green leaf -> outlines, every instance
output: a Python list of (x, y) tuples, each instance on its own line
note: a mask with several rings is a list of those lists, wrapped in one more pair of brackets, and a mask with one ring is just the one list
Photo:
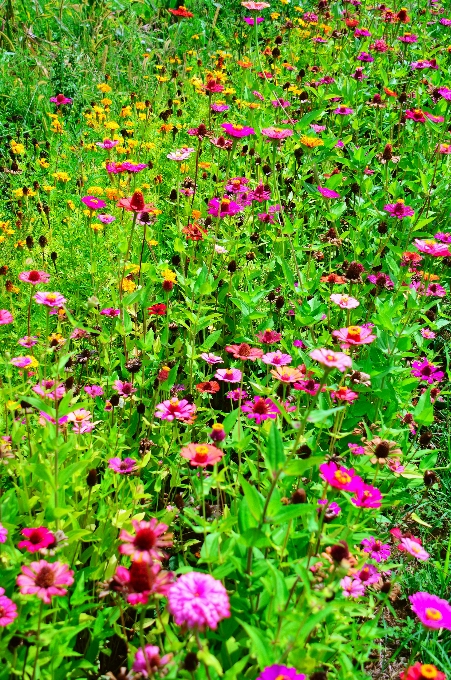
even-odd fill
[(313, 508), (309, 505), (305, 504), (295, 504), (286, 506), (279, 510), (274, 517), (268, 518), (268, 522), (269, 521), (274, 524), (280, 524), (285, 523), (300, 516), (312, 513)]
[(284, 469), (284, 474), (288, 476), (299, 476), (303, 475), (306, 471), (318, 465), (324, 461), (324, 458), (321, 456), (316, 456), (306, 459), (297, 459), (289, 462), (287, 466)]
[(308, 417), (308, 421), (312, 423), (319, 423), (324, 421), (331, 415), (343, 410), (346, 406), (336, 407), (331, 409), (321, 410), (316, 410), (311, 413)]
[(239, 413), (239, 409), (235, 409), (235, 410), (229, 413), (225, 418), (222, 424), (226, 433), (227, 434), (231, 433), (230, 432), (233, 428), (238, 418)]
[(212, 667), (221, 678), (223, 674), (223, 670), (221, 665), (218, 659), (206, 649), (204, 649), (197, 652), (197, 658), (201, 661), (207, 666)]
[(258, 665), (262, 668), (271, 665), (273, 659), (270, 655), (271, 646), (270, 641), (264, 635), (263, 631), (241, 620), (237, 619), (238, 623), (243, 627), (249, 637), (251, 654), (257, 659)]
[(275, 472), (281, 468), (285, 460), (284, 445), (279, 431), (275, 423), (273, 422), (269, 433), (266, 450), (264, 453), (265, 462), (266, 462), (271, 472)]
[(248, 504), (249, 510), (254, 518), (259, 522), (261, 518), (264, 505), (264, 500), (255, 487), (252, 486), (244, 477), (240, 476), (239, 480), (241, 485), (243, 489), (244, 495)]
[(423, 393), (419, 399), (416, 407), (413, 414), (415, 422), (419, 425), (425, 426), (430, 425), (434, 422), (434, 415), (433, 406), (430, 395), (431, 388), (428, 388), (426, 392)]
[(202, 346), (202, 351), (206, 351), (210, 350), (213, 346), (219, 339), (221, 337), (222, 331), (223, 330), (219, 329), (210, 334), (206, 339)]

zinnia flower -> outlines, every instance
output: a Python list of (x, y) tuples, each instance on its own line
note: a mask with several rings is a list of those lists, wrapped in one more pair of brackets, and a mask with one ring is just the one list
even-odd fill
[(358, 507), (369, 508), (379, 508), (381, 505), (382, 494), (381, 494), (380, 490), (371, 485), (364, 484), (355, 491), (355, 498), (352, 498), (351, 501), (354, 505)]
[(230, 606), (228, 594), (222, 583), (208, 574), (197, 572), (190, 572), (182, 575), (170, 589), (168, 596), (168, 607), (177, 625), (186, 626), (190, 629), (203, 630), (208, 627), (215, 630), (221, 620), (230, 616)]
[[(173, 655), (169, 654), (160, 657), (160, 652), (158, 646), (147, 645), (143, 648), (139, 648), (136, 652), (132, 670), (136, 673), (146, 677), (153, 675), (158, 672), (160, 668), (169, 662)], [(183, 11), (184, 8), (179, 7), (177, 10), (169, 9), (170, 12), (177, 16), (188, 17), (188, 18), (193, 16), (192, 12)]]
[(34, 299), (37, 303), (52, 308), (57, 307), (61, 307), (67, 302), (63, 295), (57, 292), (52, 293), (50, 292), (39, 292), (34, 295)]
[(266, 667), (260, 674), (257, 678), (257, 680), (305, 680), (306, 676), (302, 673), (298, 673), (294, 667), (289, 667), (282, 665), (277, 664), (273, 664), (273, 665)]
[(391, 552), (389, 544), (384, 544), (379, 540), (372, 536), (367, 539), (363, 539), (361, 543), (363, 547), (364, 552), (368, 553), (372, 559), (379, 563), (379, 562), (387, 560), (390, 556)]
[(373, 343), (377, 336), (372, 334), (370, 329), (358, 326), (351, 326), (349, 327), (333, 331), (332, 335), (342, 342), (341, 346), (343, 349), (353, 346)]
[(191, 466), (204, 468), (208, 465), (213, 465), (221, 460), (224, 455), (222, 451), (213, 445), (209, 444), (194, 444), (192, 443), (183, 448), (180, 453), (182, 457), (190, 461)]
[(256, 424), (260, 424), (267, 419), (275, 419), (280, 412), (279, 408), (277, 406), (271, 399), (258, 396), (254, 396), (253, 401), (247, 401), (241, 406), (241, 410), (246, 413), (249, 419), (255, 419)]
[(229, 136), (236, 138), (242, 138), (256, 134), (254, 128), (248, 126), (236, 125), (229, 123), (222, 123), (221, 126)]
[(172, 546), (172, 534), (167, 533), (168, 527), (166, 524), (160, 523), (154, 517), (149, 521), (142, 521), (132, 520), (132, 524), (135, 531), (135, 536), (125, 530), (121, 530), (119, 538), (124, 543), (118, 547), (121, 554), (130, 555), (133, 560), (140, 560), (146, 562), (151, 563), (155, 560), (160, 561), (167, 557), (166, 553), (161, 548), (167, 548)]
[(98, 210), (106, 207), (107, 205), (104, 201), (94, 196), (85, 196), (81, 198), (82, 202), (92, 211)]
[(411, 374), (430, 384), (433, 384), (433, 382), (442, 380), (444, 376), (444, 372), (437, 367), (430, 363), (426, 357), (420, 361), (414, 361), (412, 364), (412, 369)]
[(190, 403), (185, 399), (179, 400), (176, 398), (172, 398), (157, 405), (155, 415), (155, 417), (170, 421), (177, 420), (187, 422), (191, 421), (196, 411), (196, 406)]
[(446, 600), (442, 599), (435, 595), (424, 592), (418, 592), (413, 595), (408, 597), (412, 606), (412, 610), (417, 616), (423, 625), (427, 628), (433, 629), (444, 628), (451, 631), (451, 606)]
[(293, 130), (287, 128), (283, 128), (269, 127), (261, 130), (262, 135), (269, 139), (276, 140), (283, 140), (293, 135)]
[(392, 204), (388, 204), (384, 206), (384, 210), (390, 214), (390, 216), (395, 217), (399, 219), (402, 219), (408, 216), (414, 215), (414, 210), (409, 206), (405, 205), (404, 200), (398, 199), (396, 203)]
[(343, 596), (348, 597), (356, 598), (362, 596), (365, 592), (365, 588), (362, 582), (358, 579), (354, 579), (348, 576), (341, 579), (340, 584), (343, 590)]
[(316, 349), (310, 352), (310, 357), (328, 368), (337, 368), (340, 372), (344, 372), (348, 368), (352, 367), (352, 359), (346, 354), (325, 349)]
[(402, 537), (397, 549), (407, 552), (414, 557), (421, 561), (425, 561), (429, 559), (430, 555), (424, 548), (417, 540), (413, 540), (408, 537)]
[(155, 207), (151, 204), (145, 204), (143, 195), (141, 191), (135, 191), (131, 197), (127, 198), (123, 198), (118, 201), (117, 206), (126, 210), (127, 211), (136, 213), (145, 212), (151, 212)]
[(234, 358), (243, 360), (250, 360), (255, 361), (263, 356), (263, 351), (258, 348), (254, 348), (250, 347), (247, 343), (242, 343), (239, 345), (229, 345), (225, 347), (226, 351), (232, 354)]
[(433, 239), (429, 239), (425, 240), (421, 239), (415, 239), (414, 242), (415, 247), (421, 252), (425, 253), (434, 257), (447, 257), (451, 256), (451, 253), (447, 245), (443, 243), (438, 243)]
[(25, 271), (21, 272), (18, 276), (19, 280), (30, 284), (35, 285), (43, 283), (47, 283), (50, 279), (50, 275), (43, 271), (37, 270), (32, 270), (30, 271)]
[(355, 491), (362, 485), (362, 479), (357, 475), (353, 469), (348, 469), (344, 467), (338, 467), (336, 463), (331, 461), (320, 465), (321, 478), (331, 486), (340, 490)]
[(354, 298), (347, 295), (336, 294), (332, 294), (329, 299), (343, 309), (351, 309), (355, 308), (359, 306), (359, 301)]
[(34, 594), (46, 604), (50, 604), (52, 596), (62, 596), (66, 594), (68, 589), (63, 586), (70, 586), (74, 583), (73, 572), (67, 565), (59, 562), (49, 563), (43, 559), (37, 562), (33, 562), (28, 566), (24, 564), (21, 568), (21, 574), (17, 577), (17, 581), (21, 594), (26, 595)]
[(446, 680), (446, 675), (438, 670), (433, 664), (422, 664), (417, 661), (414, 665), (409, 667), (406, 672), (401, 672), (400, 675), (401, 680)]
[(292, 362), (292, 357), (288, 354), (283, 353), (279, 350), (276, 351), (267, 353), (262, 356), (262, 361), (266, 364), (274, 366), (284, 366)]
[(17, 616), (18, 616), (16, 604), (10, 599), (4, 595), (5, 591), (3, 588), (0, 588), (0, 627), (4, 627), (12, 623)]
[(228, 369), (218, 369), (216, 372), (214, 377), (219, 380), (232, 383), (240, 381), (242, 377), (242, 373), (239, 369), (232, 368)]
[(44, 548), (46, 548), (55, 541), (55, 535), (45, 527), (38, 527), (34, 528), (24, 528), (20, 533), (27, 538), (18, 543), (18, 549), (25, 549), (31, 553), (38, 552)]
[(335, 191), (332, 190), (325, 187), (317, 186), (318, 191), (323, 197), (328, 198), (340, 198), (340, 194)]
[(7, 310), (0, 310), (0, 325), (6, 325), (12, 323), (13, 323), (14, 320), (12, 314)]
[(114, 457), (108, 460), (108, 468), (119, 474), (130, 474), (134, 472), (137, 468), (137, 463), (134, 459), (127, 457), (123, 460), (118, 457)]

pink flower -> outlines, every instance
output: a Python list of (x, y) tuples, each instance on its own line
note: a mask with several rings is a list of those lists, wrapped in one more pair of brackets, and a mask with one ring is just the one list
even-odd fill
[(344, 349), (353, 346), (367, 344), (371, 344), (376, 339), (376, 335), (372, 334), (370, 329), (358, 326), (352, 326), (331, 332), (333, 336), (342, 341), (341, 347)]
[(222, 123), (221, 126), (229, 136), (236, 138), (242, 138), (256, 134), (254, 128), (248, 126), (236, 125), (229, 123)]
[(168, 159), (180, 162), (187, 160), (195, 150), (194, 148), (184, 147), (169, 153), (167, 156)]
[(390, 556), (391, 552), (389, 544), (384, 544), (379, 540), (372, 536), (367, 539), (363, 539), (361, 543), (363, 547), (364, 552), (368, 553), (372, 559), (379, 563), (379, 562), (387, 560)]
[(12, 315), (9, 311), (5, 310), (0, 310), (0, 325), (6, 325), (12, 323), (13, 323), (14, 320)]
[(357, 491), (362, 484), (362, 479), (357, 475), (353, 469), (348, 469), (342, 466), (338, 467), (336, 463), (332, 461), (320, 465), (321, 478), (331, 486), (340, 490), (353, 491)]
[(229, 345), (225, 347), (226, 351), (232, 354), (234, 358), (245, 360), (250, 360), (255, 361), (263, 356), (263, 351), (258, 348), (254, 348), (250, 347), (247, 343), (242, 343), (239, 345)]
[(230, 606), (228, 594), (222, 583), (208, 574), (197, 572), (190, 572), (182, 575), (170, 589), (168, 596), (168, 607), (177, 625), (186, 626), (190, 629), (203, 630), (208, 627), (215, 630), (222, 619), (230, 617)]
[(6, 542), (8, 534), (8, 530), (0, 524), (0, 544), (2, 544)]
[(258, 396), (254, 396), (253, 401), (247, 401), (241, 406), (241, 410), (246, 413), (249, 419), (255, 419), (256, 424), (260, 424), (267, 419), (275, 419), (280, 412), (280, 411), (276, 404), (269, 398), (265, 398)]
[(94, 196), (85, 196), (81, 198), (81, 201), (92, 211), (98, 210), (106, 207), (107, 204), (102, 200)]
[(238, 369), (232, 368), (227, 369), (218, 369), (216, 372), (214, 377), (219, 380), (232, 383), (240, 382), (242, 376), (242, 372)]
[(143, 648), (139, 648), (136, 652), (132, 670), (136, 673), (140, 674), (145, 677), (156, 674), (161, 667), (168, 663), (172, 657), (170, 653), (161, 657), (158, 646), (147, 645)]
[(51, 604), (51, 596), (62, 596), (66, 594), (68, 590), (62, 586), (70, 586), (74, 582), (73, 575), (73, 571), (69, 569), (67, 565), (59, 562), (49, 563), (43, 559), (37, 562), (33, 562), (28, 566), (24, 564), (21, 568), (21, 573), (17, 578), (17, 583), (22, 595), (29, 595), (34, 594), (46, 604)]
[(408, 597), (412, 606), (412, 610), (417, 616), (423, 625), (427, 628), (433, 629), (444, 628), (451, 631), (451, 606), (446, 600), (442, 599), (435, 595), (424, 592), (418, 592), (413, 595)]
[(381, 505), (382, 494), (381, 494), (380, 490), (370, 485), (364, 484), (355, 491), (355, 498), (351, 499), (351, 501), (354, 505), (358, 507), (369, 508), (379, 508)]
[(172, 398), (157, 405), (155, 415), (155, 417), (170, 421), (178, 420), (190, 423), (196, 411), (195, 405), (191, 404), (185, 399), (179, 400), (176, 398)]
[(340, 372), (344, 372), (348, 368), (352, 367), (352, 359), (346, 354), (325, 349), (316, 349), (310, 352), (310, 357), (328, 368), (337, 368)]
[(216, 364), (223, 363), (223, 361), (221, 357), (213, 354), (211, 353), (203, 353), (199, 356), (205, 361), (209, 364), (212, 365)]
[(277, 664), (273, 664), (273, 665), (266, 667), (260, 674), (257, 678), (257, 680), (305, 680), (306, 676), (302, 673), (297, 673), (297, 670), (293, 667), (289, 667), (282, 665)]
[(161, 548), (167, 548), (172, 546), (172, 534), (167, 533), (168, 527), (166, 524), (160, 523), (154, 517), (149, 521), (142, 521), (132, 520), (132, 524), (135, 531), (135, 536), (125, 530), (121, 530), (119, 538), (124, 543), (118, 547), (121, 554), (130, 555), (132, 560), (143, 561), (151, 564), (155, 560), (160, 561), (167, 558), (166, 553)]
[(233, 401), (238, 401), (241, 399), (245, 399), (248, 395), (248, 393), (240, 388), (237, 388), (237, 389), (229, 391), (226, 395), (227, 397)]
[(103, 388), (101, 386), (95, 385), (84, 386), (84, 390), (90, 397), (94, 398), (100, 396), (104, 394)]
[(249, 0), (245, 0), (241, 2), (241, 5), (247, 9), (253, 11), (261, 11), (266, 8), (270, 7), (270, 4), (266, 2), (261, 1)]
[(402, 537), (398, 549), (408, 552), (411, 555), (421, 561), (425, 561), (429, 559), (430, 555), (423, 547), (420, 543), (407, 537)]
[(24, 347), (29, 348), (37, 344), (38, 340), (37, 336), (25, 336), (18, 340), (18, 344)]
[(362, 568), (354, 574), (354, 578), (360, 580), (364, 586), (371, 585), (378, 582), (380, 578), (380, 575), (377, 568), (373, 565), (369, 564), (365, 564)]
[(97, 218), (101, 223), (105, 224), (109, 224), (115, 221), (115, 217), (109, 214), (99, 214), (98, 213)]
[(269, 127), (261, 130), (262, 135), (269, 139), (276, 140), (283, 140), (293, 135), (293, 130), (286, 128), (285, 129), (274, 127)]
[(234, 215), (242, 211), (242, 206), (236, 202), (225, 197), (221, 199), (215, 197), (211, 199), (208, 203), (209, 207), (208, 214), (216, 217), (220, 216), (222, 218)]
[(22, 356), (14, 357), (14, 358), (10, 360), (10, 363), (16, 367), (21, 368), (25, 368), (29, 366), (35, 365), (33, 357), (26, 355), (27, 356)]
[(406, 206), (403, 199), (398, 199), (396, 203), (392, 204), (388, 204), (384, 206), (384, 210), (390, 214), (390, 216), (395, 217), (399, 219), (402, 219), (408, 216), (414, 215), (414, 210), (410, 206)]
[(134, 459), (127, 457), (123, 460), (118, 457), (114, 457), (108, 460), (108, 468), (119, 474), (132, 474), (137, 468), (137, 463)]
[(275, 366), (283, 366), (288, 364), (292, 361), (292, 357), (288, 354), (283, 353), (279, 350), (265, 354), (262, 356), (262, 360), (265, 364)]
[(89, 421), (92, 417), (91, 412), (85, 409), (77, 409), (68, 414), (68, 421), (81, 424), (85, 421)]
[(151, 563), (141, 560), (132, 562), (130, 569), (122, 566), (117, 567), (116, 571), (112, 580), (109, 585), (109, 590), (123, 592), (127, 593), (127, 602), (133, 605), (142, 604), (147, 604), (150, 596), (154, 594), (166, 595), (173, 580), (173, 573), (161, 569), (161, 564), (158, 562)]
[(362, 446), (354, 443), (348, 443), (348, 448), (349, 446), (350, 452), (354, 455), (364, 455), (365, 453), (365, 447)]
[(350, 115), (354, 113), (353, 109), (342, 105), (333, 111), (334, 114), (339, 115)]
[[(39, 422), (43, 427), (47, 421), (55, 425), (56, 424), (56, 420), (51, 416), (45, 412), (43, 411), (39, 411), (40, 415)], [(63, 416), (58, 419), (58, 425), (64, 425), (68, 420), (68, 416), (66, 415), (67, 416)]]
[(336, 294), (332, 294), (329, 299), (343, 309), (352, 309), (358, 307), (360, 303), (354, 298), (347, 295)]
[(52, 293), (50, 292), (39, 292), (34, 295), (34, 299), (37, 303), (52, 308), (57, 307), (61, 307), (67, 302), (63, 295), (57, 292)]
[(347, 402), (352, 403), (357, 399), (359, 395), (355, 392), (345, 386), (343, 386), (331, 392), (331, 397), (333, 401), (343, 401)]
[(120, 310), (118, 309), (113, 308), (109, 307), (111, 308), (105, 308), (100, 311), (100, 314), (108, 317), (112, 318), (116, 317), (120, 315)]
[(119, 380), (117, 380), (113, 383), (112, 388), (117, 391), (120, 396), (128, 397), (135, 393), (137, 390), (134, 388), (132, 383)]
[(421, 252), (425, 253), (434, 257), (447, 257), (451, 256), (451, 253), (446, 244), (442, 243), (438, 243), (432, 239), (422, 240), (424, 239), (415, 239), (414, 242), (415, 247)]
[(38, 527), (34, 528), (24, 528), (20, 533), (27, 538), (18, 543), (18, 549), (25, 549), (31, 553), (37, 552), (44, 548), (46, 548), (50, 545), (55, 542), (55, 535), (45, 527)]
[[(316, 395), (320, 387), (320, 383), (316, 383), (314, 379), (310, 378), (311, 379), (302, 380), (293, 384), (293, 388), (297, 390), (302, 391), (313, 396)], [(324, 392), (324, 387), (323, 390)]]
[(65, 97), (63, 94), (58, 94), (57, 96), (53, 97), (50, 98), (50, 102), (54, 103), (58, 106), (65, 105), (72, 103), (72, 98)]
[(340, 194), (335, 191), (332, 190), (325, 187), (317, 186), (317, 189), (320, 194), (324, 197), (329, 199), (332, 198), (340, 198)]
[(182, 457), (190, 461), (191, 466), (196, 467), (201, 467), (203, 468), (209, 465), (213, 465), (221, 460), (224, 455), (222, 451), (213, 445), (209, 444), (196, 444), (190, 443), (180, 451)]
[(360, 580), (356, 579), (347, 576), (340, 580), (340, 584), (343, 589), (343, 596), (348, 597), (357, 598), (365, 594), (365, 588), (363, 584)]
[(107, 138), (100, 142), (96, 142), (96, 145), (101, 148), (109, 150), (113, 148), (119, 144), (119, 141), (113, 140)]
[(43, 380), (32, 388), (34, 392), (43, 397), (48, 397), (54, 399), (61, 399), (64, 395), (66, 391), (64, 384), (57, 385), (55, 380)]
[(412, 364), (412, 369), (411, 374), (431, 384), (432, 384), (436, 381), (440, 381), (444, 376), (444, 372), (437, 367), (430, 363), (427, 358), (424, 358), (420, 361), (414, 361)]
[(303, 367), (297, 368), (286, 366), (281, 365), (271, 370), (271, 375), (278, 380), (284, 383), (295, 383), (298, 381), (303, 379), (305, 373)]
[(15, 603), (10, 599), (4, 595), (5, 591), (3, 588), (0, 588), (0, 627), (4, 627), (12, 623), (17, 616), (17, 607)]
[(282, 337), (282, 335), (270, 329), (266, 329), (265, 331), (261, 331), (257, 334), (257, 338), (261, 343), (270, 345), (276, 343), (280, 341)]
[(20, 273), (18, 277), (21, 281), (35, 285), (43, 283), (47, 283), (50, 279), (50, 275), (43, 271), (35, 270), (29, 271), (24, 271)]

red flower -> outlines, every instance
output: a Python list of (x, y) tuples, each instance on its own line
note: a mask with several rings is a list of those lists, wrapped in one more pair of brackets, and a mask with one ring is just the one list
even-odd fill
[(139, 191), (135, 191), (131, 198), (123, 198), (118, 201), (117, 206), (131, 212), (139, 213), (142, 212), (151, 212), (155, 207), (151, 204), (145, 204), (143, 194)]
[(203, 240), (203, 236), (206, 231), (200, 228), (198, 224), (189, 224), (181, 230), (186, 236), (188, 240), (198, 241)]
[(157, 303), (147, 308), (148, 312), (152, 315), (165, 316), (167, 312), (167, 308), (166, 304), (162, 303)]
[(219, 383), (216, 381), (208, 381), (206, 382), (202, 382), (196, 385), (196, 387), (200, 392), (204, 393), (213, 394), (219, 391), (220, 387)]
[(176, 16), (184, 18), (191, 18), (195, 15), (194, 14), (187, 10), (185, 6), (181, 6), (176, 9), (169, 9), (168, 11), (175, 16)]

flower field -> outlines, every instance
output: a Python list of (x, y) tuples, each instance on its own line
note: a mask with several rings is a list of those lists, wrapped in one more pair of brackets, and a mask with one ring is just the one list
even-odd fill
[(449, 421), (451, 225), (451, 8), (438, 0), (409, 0), (404, 7), (363, 0), (274, 0), (270, 2), (193, 0), (186, 7), (173, 0), (91, 0), (78, 4), (61, 0), (3, 0), (0, 27), (0, 458), (0, 680), (135, 679), (150, 677), (195, 680), (444, 680), (451, 675), (451, 445)]

